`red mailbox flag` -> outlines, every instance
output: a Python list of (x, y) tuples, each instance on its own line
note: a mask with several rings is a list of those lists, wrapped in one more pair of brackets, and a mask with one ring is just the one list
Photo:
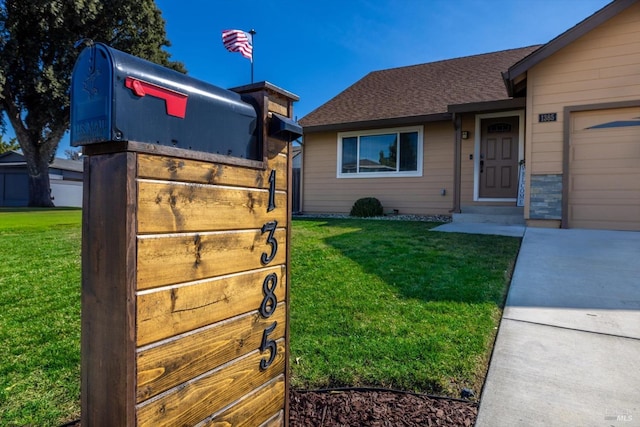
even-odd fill
[(181, 118), (185, 118), (186, 113), (187, 101), (188, 95), (151, 83), (128, 76), (125, 80), (125, 86), (133, 91), (134, 94), (140, 97), (147, 95), (158, 98), (163, 99), (166, 105), (166, 111), (168, 115)]
[(253, 38), (251, 33), (248, 33), (241, 30), (224, 30), (222, 33), (222, 37), (223, 43), (226, 49), (231, 52), (239, 52), (246, 58), (252, 61), (253, 45)]

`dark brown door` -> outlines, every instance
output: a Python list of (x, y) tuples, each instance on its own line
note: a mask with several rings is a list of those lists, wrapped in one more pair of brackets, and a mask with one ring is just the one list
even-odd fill
[(519, 131), (518, 126), (519, 117), (503, 117), (482, 120), (482, 128), (480, 152), (480, 181), (479, 194), (481, 198), (516, 198), (517, 192)]

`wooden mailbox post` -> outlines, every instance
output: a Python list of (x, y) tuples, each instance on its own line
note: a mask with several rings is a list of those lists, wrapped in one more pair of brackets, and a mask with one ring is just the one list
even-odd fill
[[(82, 426), (287, 425), (288, 416), (288, 295), (291, 161), (286, 125), (270, 131), (276, 121), (292, 117), (292, 104), (298, 97), (267, 83), (258, 83), (233, 90), (255, 101), (263, 146), (262, 159), (257, 161), (136, 141), (111, 141), (86, 145), (82, 258)], [(287, 137), (277, 138), (281, 130)]]

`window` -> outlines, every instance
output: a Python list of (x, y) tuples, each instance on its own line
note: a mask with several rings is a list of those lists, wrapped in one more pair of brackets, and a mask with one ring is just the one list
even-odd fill
[(417, 176), (422, 175), (422, 128), (402, 128), (360, 132), (347, 132), (338, 134), (338, 178), (360, 177)]
[(496, 133), (511, 132), (512, 126), (511, 124), (507, 123), (496, 123), (488, 126), (487, 131), (489, 133)]

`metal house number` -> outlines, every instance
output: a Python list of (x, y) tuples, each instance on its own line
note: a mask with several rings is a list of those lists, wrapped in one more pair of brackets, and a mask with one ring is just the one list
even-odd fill
[[(266, 319), (272, 316), (276, 309), (277, 303), (277, 298), (275, 294), (278, 280), (278, 276), (274, 273), (271, 273), (265, 277), (262, 285), (262, 289), (264, 297), (258, 311), (262, 317)], [(273, 362), (277, 352), (277, 346), (275, 340), (269, 338), (269, 336), (276, 328), (278, 322), (274, 322), (264, 329), (260, 349), (261, 354), (269, 350), (269, 357), (260, 360), (260, 370), (266, 370)], [(273, 220), (264, 224), (261, 230), (262, 234), (268, 233), (266, 242), (271, 248), (270, 253), (262, 252), (260, 261), (264, 265), (269, 264), (276, 256), (278, 249), (278, 243), (274, 236), (277, 226), (277, 221)], [(272, 170), (269, 177), (269, 200), (267, 213), (275, 209), (275, 203), (276, 171)]]
[(555, 113), (545, 113), (539, 114), (539, 121), (540, 123), (551, 122), (556, 122), (557, 120), (557, 113), (553, 112)]

